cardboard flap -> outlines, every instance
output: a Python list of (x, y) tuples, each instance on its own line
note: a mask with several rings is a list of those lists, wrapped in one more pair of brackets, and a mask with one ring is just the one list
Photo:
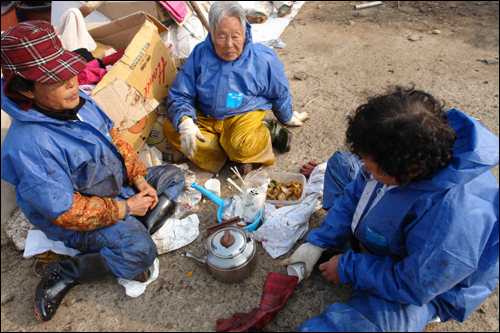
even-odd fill
[(91, 95), (91, 97), (106, 113), (113, 121), (117, 130), (122, 133), (153, 111), (159, 104), (154, 98), (148, 99), (144, 98), (137, 90), (126, 82), (120, 79), (117, 79), (96, 93)]
[(95, 41), (113, 46), (117, 51), (126, 48), (124, 55), (95, 87), (93, 93), (97, 93), (106, 86), (118, 78), (127, 82), (138, 90), (143, 97), (154, 98), (158, 101), (165, 97), (171, 84), (177, 73), (174, 63), (158, 32), (165, 32), (169, 30), (151, 16), (143, 12), (139, 12), (89, 31)]

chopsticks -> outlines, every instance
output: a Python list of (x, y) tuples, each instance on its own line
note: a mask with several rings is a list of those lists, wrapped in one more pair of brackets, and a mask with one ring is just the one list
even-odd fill
[(205, 231), (209, 234), (220, 229), (237, 223), (241, 221), (240, 217), (238, 216), (231, 218), (223, 222), (218, 223), (207, 227), (206, 226)]
[(245, 188), (245, 182), (241, 176), (240, 172), (238, 170), (234, 165), (232, 168), (231, 166), (231, 171), (233, 171), (238, 177), (242, 182), (242, 183)]
[(227, 178), (228, 181), (239, 191), (243, 194), (244, 194), (244, 192), (231, 178)]

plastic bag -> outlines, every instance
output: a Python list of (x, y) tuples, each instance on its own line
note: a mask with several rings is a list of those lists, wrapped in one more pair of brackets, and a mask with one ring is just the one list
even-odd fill
[(176, 165), (184, 174), (186, 186), (183, 192), (177, 197), (176, 202), (176, 210), (171, 218), (176, 219), (181, 219), (186, 213), (199, 210), (198, 204), (202, 197), (202, 193), (198, 191), (190, 186), (191, 183), (195, 182), (196, 178), (196, 174), (192, 171), (191, 171), (186, 163), (181, 164)]
[(119, 284), (125, 287), (125, 291), (127, 295), (134, 298), (139, 296), (143, 294), (148, 284), (149, 284), (157, 279), (159, 275), (159, 261), (156, 257), (153, 264), (149, 269), (150, 273), (150, 278), (145, 282), (141, 282), (132, 280), (128, 280), (121, 278), (116, 278)]
[(227, 220), (236, 216), (242, 217), (243, 215), (243, 211), (242, 196), (240, 195), (238, 196), (234, 196), (224, 202), (223, 208), (222, 219)]
[(197, 214), (192, 214), (181, 220), (172, 218), (169, 218), (163, 226), (156, 232), (152, 235), (152, 239), (156, 246), (159, 255), (178, 249), (191, 243), (199, 236), (199, 219)]
[(243, 199), (243, 220), (246, 222), (255, 222), (259, 214), (262, 210), (264, 206), (266, 198), (267, 190), (270, 182), (270, 178), (256, 177), (259, 172), (257, 171), (253, 171), (248, 174), (245, 178), (244, 190)]

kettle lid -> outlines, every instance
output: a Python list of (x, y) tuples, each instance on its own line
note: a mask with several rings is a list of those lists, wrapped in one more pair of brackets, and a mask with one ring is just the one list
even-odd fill
[[(212, 236), (209, 243), (209, 250), (217, 257), (226, 259), (233, 258), (241, 254), (245, 249), (247, 243), (246, 238), (244, 231), (238, 228), (232, 227), (228, 227), (215, 232)], [(224, 235), (230, 233), (231, 237), (230, 243), (225, 242)], [(232, 242), (233, 236), (234, 238), (234, 242)]]

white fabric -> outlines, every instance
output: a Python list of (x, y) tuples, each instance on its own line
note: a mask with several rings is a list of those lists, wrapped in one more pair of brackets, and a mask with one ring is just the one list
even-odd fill
[(55, 32), (59, 37), (65, 50), (72, 51), (81, 48), (86, 48), (90, 52), (94, 51), (97, 46), (93, 39), (88, 32), (86, 28), (84, 19), (82, 14), (78, 8), (69, 8), (61, 17)]
[(322, 253), (325, 249), (319, 247), (309, 243), (304, 243), (295, 251), (291, 257), (279, 263), (280, 266), (285, 266), (294, 264), (302, 262), (305, 263), (305, 267), (304, 278), (309, 277), (312, 271), (314, 266), (319, 259)]
[(265, 203), (263, 218), (265, 223), (262, 226), (252, 233), (255, 239), (262, 242), (262, 246), (267, 252), (274, 259), (288, 252), (298, 240), (307, 234), (308, 230), (308, 222), (311, 215), (316, 211), (321, 209), (324, 181), (324, 175), (326, 168), (326, 162), (319, 165), (314, 169), (309, 178), (307, 191), (304, 200), (299, 204), (287, 206), (278, 209), (273, 205)]
[(143, 294), (149, 284), (157, 279), (159, 275), (159, 261), (156, 257), (153, 264), (149, 269), (150, 273), (150, 278), (146, 282), (142, 282), (131, 280), (127, 280), (122, 278), (118, 278), (117, 281), (120, 285), (124, 286), (126, 294), (131, 297), (137, 297)]
[(206, 142), (198, 127), (194, 123), (192, 119), (188, 117), (179, 125), (179, 132), (181, 135), (181, 147), (185, 155), (189, 158), (193, 158), (195, 153), (198, 149), (196, 140), (198, 139), (202, 142)]
[(24, 250), (23, 257), (26, 258), (30, 258), (35, 255), (44, 253), (49, 250), (55, 253), (62, 255), (67, 255), (73, 257), (81, 252), (76, 249), (66, 247), (62, 241), (55, 241), (48, 239), (44, 233), (40, 230), (29, 230), (28, 235), (26, 239), (26, 246)]
[(291, 126), (303, 126), (303, 124), (306, 120), (310, 119), (310, 115), (306, 112), (298, 113), (300, 112), (294, 111), (291, 120), (285, 123), (286, 125)]

